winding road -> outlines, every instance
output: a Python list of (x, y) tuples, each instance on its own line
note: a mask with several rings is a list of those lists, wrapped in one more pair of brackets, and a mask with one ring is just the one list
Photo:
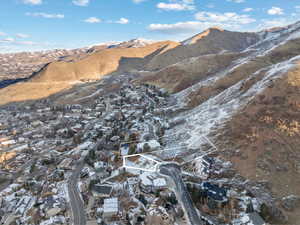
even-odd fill
[(84, 165), (84, 161), (83, 160), (79, 162), (79, 163), (73, 172), (71, 176), (68, 181), (68, 190), (73, 218), (73, 224), (76, 225), (85, 225), (86, 223), (86, 215), (83, 201), (81, 197), (80, 191), (79, 191), (77, 183), (79, 175), (82, 170)]
[(181, 203), (186, 215), (190, 225), (204, 225), (204, 223), (200, 218), (193, 203), (190, 195), (182, 179), (180, 166), (175, 163), (165, 163), (167, 164), (162, 164), (159, 166), (158, 171), (162, 176), (166, 177), (173, 182), (173, 187), (171, 187), (174, 191), (177, 198)]

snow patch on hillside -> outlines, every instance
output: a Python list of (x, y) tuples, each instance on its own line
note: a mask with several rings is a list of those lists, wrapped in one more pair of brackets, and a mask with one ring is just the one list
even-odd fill
[[(263, 79), (254, 84), (249, 90), (244, 93), (241, 92), (242, 83), (248, 80), (259, 75), (262, 70), (258, 71), (248, 78), (237, 83), (224, 91), (217, 96), (213, 97), (187, 113), (178, 116), (177, 119), (181, 117), (185, 118), (187, 122), (174, 128), (171, 132), (177, 132), (183, 136), (184, 138), (179, 139), (180, 135), (177, 136), (176, 143), (182, 142), (186, 144), (189, 149), (201, 148), (201, 143), (200, 139), (203, 135), (210, 136), (212, 132), (222, 127), (224, 123), (248, 103), (257, 95), (263, 91), (268, 85), (270, 81), (278, 78), (293, 67), (296, 60), (300, 60), (300, 56), (291, 58), (291, 59), (264, 69), (266, 73)], [(185, 137), (189, 136), (189, 138)]]

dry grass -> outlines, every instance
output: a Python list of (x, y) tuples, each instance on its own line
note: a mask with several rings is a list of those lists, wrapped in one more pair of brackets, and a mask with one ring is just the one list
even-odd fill
[(6, 104), (12, 102), (17, 102), (29, 100), (34, 100), (44, 98), (56, 93), (67, 89), (72, 87), (73, 84), (68, 82), (42, 83), (28, 82), (20, 83), (15, 84), (3, 89), (0, 89), (0, 105)]
[(101, 79), (102, 76), (109, 74), (116, 71), (119, 68), (121, 61), (124, 57), (129, 58), (143, 58), (147, 56), (160, 49), (163, 49), (171, 46), (175, 46), (178, 44), (175, 42), (166, 41), (164, 42), (159, 42), (139, 48), (121, 48), (107, 49), (93, 54), (89, 56), (75, 62), (56, 62), (52, 63), (44, 69), (41, 73), (34, 77), (33, 81), (38, 82), (47, 82), (51, 81), (60, 82), (81, 80), (96, 79)]
[[(248, 77), (259, 70), (266, 67), (286, 60), (300, 54), (300, 38), (289, 42), (286, 44), (276, 48), (270, 53), (265, 56), (259, 57), (253, 60), (238, 67), (230, 73), (225, 76), (212, 85), (203, 87), (198, 90), (190, 95), (190, 108), (198, 105), (207, 100), (211, 97), (216, 95), (240, 81)], [(265, 72), (262, 71), (255, 79), (251, 79), (243, 84), (241, 91), (246, 92), (251, 86), (265, 75)], [(299, 79), (297, 75), (290, 74), (290, 81), (288, 81), (294, 85), (298, 85)]]
[(240, 50), (245, 48), (254, 43), (258, 40), (258, 36), (254, 33), (242, 33), (238, 32), (222, 31), (218, 29), (210, 29), (210, 30), (195, 36), (192, 39), (194, 40), (194, 44), (190, 45), (181, 45), (155, 57), (150, 61), (146, 67), (146, 70), (158, 70), (179, 62), (188, 58), (202, 56), (200, 55), (215, 54), (220, 52), (223, 50), (234, 52), (240, 51)]
[(207, 78), (212, 75), (224, 69), (232, 63), (232, 61), (236, 59), (242, 55), (238, 53), (226, 53), (228, 54), (216, 55), (209, 55), (197, 57), (185, 60), (179, 63), (170, 66), (158, 72), (156, 72), (145, 74), (143, 81), (154, 84), (167, 89), (171, 92), (177, 92), (182, 90), (194, 84), (203, 79)]
[[(29, 81), (16, 84), (0, 90), (0, 105), (12, 102), (17, 102), (29, 100), (34, 100), (44, 98), (60, 92), (68, 90), (81, 80), (99, 80), (104, 76), (118, 70), (122, 63), (126, 63), (131, 65), (131, 68), (137, 67), (141, 64), (138, 59), (142, 60), (149, 55), (160, 50), (170, 49), (177, 46), (179, 43), (168, 41), (163, 42), (159, 42), (139, 48), (120, 48), (108, 49), (94, 53), (82, 59), (72, 62), (65, 62), (63, 61), (51, 63), (38, 74)], [(83, 94), (77, 92), (76, 87), (73, 93), (68, 93), (68, 96), (61, 98), (61, 102), (66, 102), (83, 96)], [(128, 58), (126, 62), (124, 62), (124, 58)]]
[[(300, 195), (300, 152), (299, 148), (300, 144), (300, 109), (299, 104), (300, 86), (294, 84), (300, 77), (300, 63), (297, 68), (286, 74), (283, 78), (276, 81), (257, 97), (241, 112), (235, 116), (228, 123), (224, 129), (223, 142), (226, 149), (240, 149), (240, 154), (229, 154), (226, 158), (230, 159), (234, 164), (237, 170), (245, 177), (256, 180), (268, 180), (271, 184), (273, 193), (280, 198), (290, 194)], [(287, 213), (290, 219), (288, 224), (297, 224), (300, 218), (300, 208), (293, 213)]]

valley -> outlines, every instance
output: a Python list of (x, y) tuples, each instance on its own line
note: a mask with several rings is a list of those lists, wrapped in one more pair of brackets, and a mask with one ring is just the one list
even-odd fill
[(231, 224), (235, 225), (266, 224), (296, 224), (300, 219), (300, 164), (299, 140), (300, 130), (300, 22), (285, 27), (257, 32), (233, 32), (214, 27), (181, 42), (166, 41), (154, 42), (132, 41), (115, 44), (111, 47), (97, 47), (60, 54), (63, 59), (46, 55), (47, 63), (29, 70), (19, 67), (10, 74), (4, 73), (5, 78), (29, 78), (0, 89), (0, 197), (0, 221), (7, 225), (10, 220), (21, 224), (109, 224), (115, 222), (119, 224)]

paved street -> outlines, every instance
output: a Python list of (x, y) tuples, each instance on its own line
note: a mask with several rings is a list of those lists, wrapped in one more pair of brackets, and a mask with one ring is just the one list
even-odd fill
[(190, 224), (191, 225), (202, 225), (204, 224), (201, 220), (196, 210), (189, 193), (181, 177), (181, 171), (180, 166), (174, 163), (170, 163), (168, 164), (163, 164), (159, 166), (159, 173), (167, 177), (172, 181), (173, 181), (174, 187), (172, 187), (174, 190), (177, 198), (181, 203), (184, 210), (187, 218)]
[(70, 202), (73, 218), (73, 224), (76, 225), (85, 225), (86, 223), (86, 215), (84, 207), (84, 204), (80, 196), (81, 195), (78, 189), (77, 181), (80, 173), (84, 165), (84, 161), (80, 161), (78, 165), (73, 172), (72, 176), (69, 178), (68, 185), (68, 190), (69, 194)]

